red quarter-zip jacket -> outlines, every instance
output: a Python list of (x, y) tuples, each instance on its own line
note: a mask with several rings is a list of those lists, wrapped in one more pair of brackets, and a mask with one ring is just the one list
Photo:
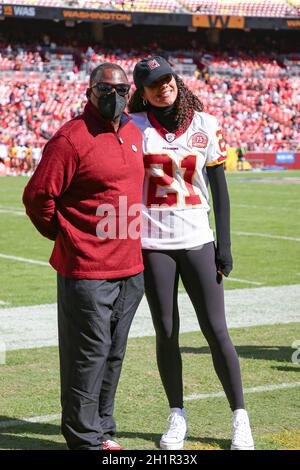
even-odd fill
[[(54, 248), (49, 262), (62, 276), (74, 278), (105, 279), (125, 277), (139, 273), (143, 270), (140, 236), (128, 236), (128, 228), (131, 222), (137, 226), (137, 218), (138, 214), (133, 205), (142, 203), (142, 189), (144, 174), (141, 133), (126, 114), (122, 115), (120, 127), (116, 134), (110, 123), (102, 119), (95, 107), (88, 102), (83, 113), (62, 126), (46, 145), (40, 163), (24, 190), (23, 199), (27, 214), (40, 233), (55, 242)], [(103, 227), (99, 231), (99, 222), (107, 220), (107, 214), (110, 214), (109, 224), (104, 228), (116, 226), (115, 236), (103, 237)], [(124, 212), (124, 207), (133, 208), (129, 217)], [(120, 195), (122, 200), (120, 209)]]

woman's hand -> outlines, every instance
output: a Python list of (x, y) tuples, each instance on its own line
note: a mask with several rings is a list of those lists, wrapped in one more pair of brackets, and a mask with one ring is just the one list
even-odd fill
[(233, 262), (231, 252), (230, 246), (218, 246), (216, 250), (216, 263), (217, 271), (220, 275), (224, 275), (226, 277), (229, 275), (232, 270), (233, 266)]

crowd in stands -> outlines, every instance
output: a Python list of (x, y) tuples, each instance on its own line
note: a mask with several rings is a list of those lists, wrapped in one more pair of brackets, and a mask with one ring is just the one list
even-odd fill
[[(1, 118), (0, 135), (0, 173), (17, 174), (32, 173), (38, 163), (43, 146), (61, 124), (75, 116), (82, 110), (86, 100), (85, 93), (89, 72), (100, 63), (107, 61), (118, 63), (127, 71), (130, 79), (135, 63), (150, 51), (134, 49), (114, 50), (89, 47), (72, 51), (58, 52), (57, 48), (48, 48), (46, 54), (43, 47), (37, 50), (0, 44), (0, 114)], [(202, 99), (206, 111), (217, 116), (224, 131), (224, 136), (229, 146), (246, 148), (250, 151), (300, 151), (300, 55), (295, 54), (290, 61), (286, 62), (274, 52), (269, 54), (238, 51), (227, 52), (203, 50), (198, 49), (198, 55), (193, 54), (187, 59), (187, 51), (171, 51), (168, 58), (175, 67), (183, 63), (194, 63), (193, 72), (182, 75), (186, 83)]]
[(291, 17), (299, 14), (299, 10), (295, 1), (283, 0), (208, 0), (204, 1), (196, 0), (182, 0), (181, 3), (191, 12), (200, 14), (221, 15), (251, 16), (258, 17)]
[(300, 4), (299, 0), (208, 0), (204, 1), (200, 0), (14, 0), (13, 2), (6, 0), (1, 0), (1, 3), (9, 3), (39, 6), (78, 8), (104, 10), (158, 12), (165, 13), (193, 13), (215, 15), (230, 15), (243, 16), (266, 17), (291, 17), (300, 15)]

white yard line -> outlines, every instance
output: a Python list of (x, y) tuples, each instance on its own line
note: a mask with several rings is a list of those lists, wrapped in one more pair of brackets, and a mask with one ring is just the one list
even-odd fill
[[(278, 206), (272, 206), (258, 205), (246, 204), (232, 203), (231, 201), (230, 206), (233, 207), (237, 207), (249, 209), (261, 210), (265, 210), (278, 211)], [(286, 206), (284, 210), (286, 210), (284, 211), (290, 210), (294, 212), (296, 211), (297, 213), (299, 210), (299, 209), (292, 207), (288, 207)]]
[(14, 260), (12, 261), (17, 261), (27, 263), (40, 265), (50, 267), (50, 265), (48, 262), (36, 260), (20, 257), (9, 255), (5, 255), (7, 254), (0, 253), (0, 258)]
[(0, 205), (0, 209), (3, 209), (13, 211), (20, 211), (18, 212), (23, 211), (25, 214), (24, 206), (14, 207), (4, 205)]
[(232, 233), (239, 236), (250, 236), (266, 238), (282, 240), (286, 240), (300, 242), (300, 238), (295, 237), (291, 237), (285, 236), (275, 235), (263, 233), (249, 232), (237, 231), (233, 231)]
[[(18, 261), (27, 263), (34, 264), (51, 267), (49, 263), (42, 261), (24, 258), (20, 257), (16, 257), (11, 255), (6, 255), (2, 253), (0, 253), (0, 258), (6, 259), (10, 259), (14, 261)], [(234, 282), (243, 283), (260, 286), (264, 284), (254, 281), (236, 278), (230, 277), (228, 279)]]
[[(61, 418), (61, 414), (51, 414), (53, 415), (36, 416), (36, 417), (17, 419), (19, 420), (9, 420), (0, 422), (0, 429), (3, 429), (11, 427), (30, 424), (35, 423), (46, 423), (52, 421), (58, 420)], [(253, 387), (244, 389), (244, 393), (261, 393), (293, 388), (300, 387), (300, 382), (295, 382), (293, 383), (284, 383), (273, 385), (269, 385)], [(189, 401), (206, 399), (213, 398), (225, 397), (225, 392), (215, 392), (214, 393), (200, 394), (194, 394), (184, 398), (185, 401)]]
[(7, 209), (1, 209), (0, 207), (0, 214), (7, 214), (20, 216), (24, 216), (26, 215), (25, 212)]
[(14, 420), (9, 420), (0, 422), (0, 429), (2, 429), (14, 426), (23, 425), (31, 423), (45, 423), (47, 422), (56, 420), (61, 418), (61, 414), (51, 414), (53, 415), (48, 415), (40, 416), (29, 418), (25, 418)]
[[(257, 393), (268, 392), (278, 390), (300, 387), (300, 382), (295, 382), (293, 383), (284, 383), (273, 385), (258, 386), (256, 387), (244, 388), (243, 391), (245, 393)], [(213, 392), (215, 393), (197, 394), (193, 394), (184, 398), (185, 401), (202, 400), (202, 399), (215, 398), (224, 397), (226, 396), (224, 392)]]
[[(226, 315), (228, 327), (233, 328), (300, 322), (300, 284), (286, 286), (264, 287), (255, 287), (242, 289), (226, 290), (225, 295)], [(5, 345), (7, 351), (12, 350), (53, 346), (57, 346), (58, 342), (57, 335), (57, 304), (52, 304), (21, 307), (0, 307), (0, 339)], [(154, 336), (154, 330), (148, 305), (144, 296), (135, 316), (130, 332), (130, 337)], [(180, 333), (199, 331), (198, 321), (192, 304), (186, 293), (180, 293), (178, 299), (180, 315)]]
[(241, 283), (251, 284), (254, 285), (261, 286), (264, 284), (259, 282), (248, 280), (237, 278), (231, 277), (231, 276), (227, 278), (224, 275), (223, 279), (226, 281), (231, 281)]

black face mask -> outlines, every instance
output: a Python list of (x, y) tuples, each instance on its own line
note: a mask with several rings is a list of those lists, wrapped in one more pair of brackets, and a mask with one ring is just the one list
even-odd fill
[(119, 117), (123, 112), (126, 106), (126, 97), (121, 96), (117, 92), (111, 93), (106, 95), (100, 96), (98, 100), (98, 110), (103, 118), (108, 120), (113, 121)]

